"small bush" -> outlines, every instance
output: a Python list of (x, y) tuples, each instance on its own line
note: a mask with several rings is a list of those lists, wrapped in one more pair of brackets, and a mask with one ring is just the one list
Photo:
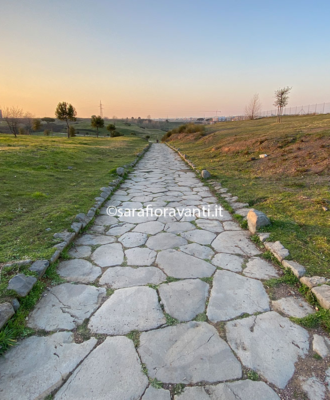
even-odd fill
[(147, 134), (145, 137), (146, 140), (149, 140), (150, 138), (149, 134), (148, 136)]
[(74, 127), (72, 126), (70, 126), (69, 129), (69, 136), (71, 137), (75, 137), (76, 135), (76, 131)]
[(134, 132), (129, 133), (134, 136), (136, 136), (136, 133)]
[(111, 131), (110, 134), (111, 137), (117, 137), (121, 136), (120, 132), (116, 131)]
[(19, 134), (21, 135), (25, 135), (26, 133), (26, 132), (25, 128), (21, 127), (18, 129)]
[(46, 129), (44, 131), (44, 136), (50, 136), (50, 130)]

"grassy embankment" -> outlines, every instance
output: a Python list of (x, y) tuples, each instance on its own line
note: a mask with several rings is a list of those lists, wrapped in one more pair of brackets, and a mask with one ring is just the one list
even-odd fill
[[(270, 240), (280, 240), (290, 251), (291, 258), (306, 266), (308, 275), (320, 275), (330, 278), (330, 211), (324, 211), (323, 207), (330, 208), (329, 176), (330, 172), (330, 116), (326, 115), (308, 116), (284, 117), (281, 124), (276, 123), (276, 118), (268, 118), (252, 121), (226, 122), (206, 127), (206, 132), (174, 134), (168, 139), (171, 144), (179, 148), (201, 169), (206, 169), (234, 195), (238, 196), (240, 200), (264, 212), (271, 218), (272, 225), (265, 230), (271, 233)], [(269, 154), (268, 158), (260, 159), (259, 155), (264, 153)]]

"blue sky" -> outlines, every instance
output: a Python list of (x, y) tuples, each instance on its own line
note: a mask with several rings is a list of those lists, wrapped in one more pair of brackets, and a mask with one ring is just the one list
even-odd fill
[(275, 2), (255, 1), (204, 1), (190, 0), (165, 1), (135, 0), (108, 1), (44, 0), (17, 1), (0, 0), (0, 30), (2, 41), (0, 72), (1, 85), (0, 106), (17, 105), (39, 116), (52, 115), (58, 101), (69, 101), (75, 105), (80, 116), (89, 116), (97, 112), (99, 101), (103, 102), (105, 115), (122, 117), (139, 116), (165, 117), (202, 115), (206, 111), (221, 110), (223, 115), (241, 114), (254, 93), (259, 93), (264, 110), (272, 108), (274, 90), (284, 86), (293, 86), (290, 105), (330, 102), (329, 83), (330, 3), (325, 1), (279, 1)]

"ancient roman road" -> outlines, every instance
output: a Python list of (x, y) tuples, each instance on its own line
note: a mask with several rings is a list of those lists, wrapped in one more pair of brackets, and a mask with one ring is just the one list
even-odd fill
[[(214, 213), (217, 201), (211, 192), (173, 151), (163, 144), (154, 144), (96, 218), (93, 226), (77, 239), (69, 254), (71, 258), (60, 262), (58, 272), (67, 282), (48, 289), (28, 318), (27, 325), (40, 333), (22, 341), (0, 360), (0, 399), (41, 399), (52, 393), (56, 400), (74, 399), (149, 400), (198, 400), (233, 399), (277, 400), (295, 372), (295, 363), (307, 355), (310, 345), (308, 332), (281, 314), (272, 310), (271, 302), (261, 281), (278, 276), (277, 269), (260, 256), (261, 252), (250, 239), (248, 232), (241, 229), (225, 210), (221, 216)], [(172, 208), (181, 213), (175, 215), (128, 215), (127, 209), (145, 209), (149, 204), (149, 210)], [(124, 215), (111, 216), (107, 215), (107, 205), (127, 211)], [(210, 206), (211, 215), (207, 216), (185, 211), (201, 210), (202, 206)], [(258, 380), (247, 379), (258, 375)]]

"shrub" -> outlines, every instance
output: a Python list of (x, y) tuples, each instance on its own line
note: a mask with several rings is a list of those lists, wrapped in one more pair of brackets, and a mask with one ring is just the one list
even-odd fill
[(25, 135), (26, 133), (26, 131), (24, 127), (19, 127), (18, 132), (20, 135)]
[(44, 136), (50, 136), (50, 130), (46, 129), (44, 131)]
[(74, 127), (72, 126), (70, 126), (69, 129), (69, 135), (70, 137), (74, 137), (76, 136), (76, 132)]
[(146, 140), (149, 140), (150, 138), (149, 134), (148, 136), (147, 134), (145, 137)]
[(117, 131), (111, 131), (110, 134), (111, 137), (118, 137), (122, 135)]
[(135, 132), (131, 132), (130, 134), (136, 136), (136, 133)]

